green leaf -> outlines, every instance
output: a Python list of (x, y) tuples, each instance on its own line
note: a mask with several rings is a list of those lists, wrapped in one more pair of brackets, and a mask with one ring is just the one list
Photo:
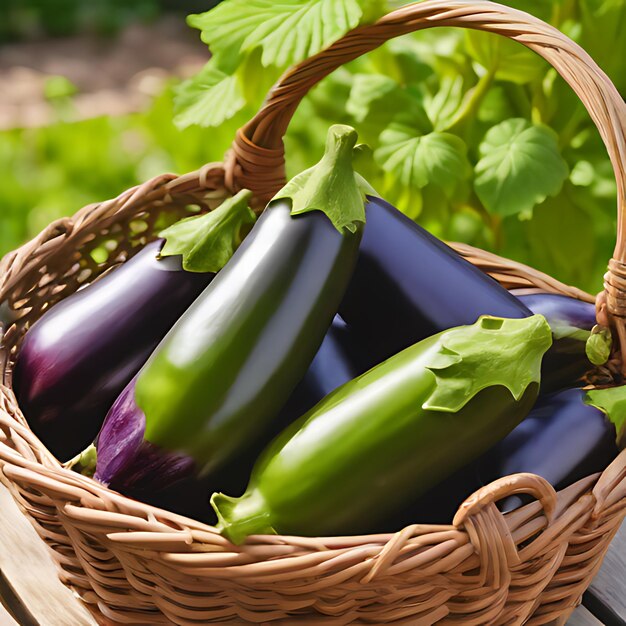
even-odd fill
[(612, 344), (612, 336), (610, 330), (606, 328), (595, 327), (586, 342), (586, 355), (590, 362), (595, 365), (602, 365), (606, 363), (610, 356)]
[(261, 69), (261, 49), (256, 49), (243, 55), (234, 75), (237, 77), (240, 92), (246, 103), (254, 107), (255, 111), (259, 109), (264, 99), (281, 74), (281, 69), (274, 67), (270, 67)]
[(318, 164), (296, 176), (275, 196), (272, 200), (290, 199), (292, 204), (292, 216), (316, 210), (324, 212), (340, 233), (345, 229), (355, 233), (359, 224), (365, 222), (365, 194), (378, 195), (353, 169), (352, 162), (358, 134), (353, 128), (343, 125), (332, 125), (328, 132), (325, 154)]
[(255, 223), (256, 217), (254, 213), (248, 206), (253, 192), (242, 190), (233, 197), (226, 199), (219, 207), (204, 215), (191, 217), (180, 221), (161, 232), (159, 236), (167, 239), (160, 253), (161, 257), (181, 255), (183, 268), (190, 272), (212, 272), (216, 273), (226, 265), (241, 242), (246, 227)]
[(598, 64), (608, 75), (621, 93), (626, 87), (626, 79), (623, 67), (623, 60), (626, 54), (626, 39), (623, 34), (626, 26), (626, 3), (622, 0), (581, 0), (577, 3), (580, 7), (581, 35), (580, 42), (583, 47)]
[(503, 3), (512, 8), (523, 11), (546, 22), (550, 22), (554, 7), (559, 4), (564, 0), (508, 0)]
[(197, 124), (201, 126), (218, 126), (233, 116), (244, 107), (246, 103), (236, 77), (227, 75), (218, 68), (212, 58), (196, 76), (180, 84), (176, 92), (175, 123), (181, 130), (193, 124)]
[(415, 48), (410, 37), (405, 36), (392, 39), (383, 46), (366, 56), (373, 57), (378, 54), (382, 61), (378, 71), (389, 75), (399, 81), (404, 85), (420, 85), (435, 73), (432, 66), (425, 62), (422, 56)]
[(608, 418), (616, 427), (617, 443), (620, 448), (626, 447), (626, 386), (622, 386), (613, 388), (589, 390), (586, 395), (585, 402), (590, 405), (604, 412)]
[(591, 185), (594, 181), (595, 173), (593, 166), (589, 161), (584, 160), (580, 160), (573, 167), (570, 174), (570, 180), (574, 185), (586, 187)]
[(463, 76), (456, 74), (452, 76), (443, 76), (440, 81), (439, 88), (434, 95), (425, 98), (424, 106), (430, 120), (436, 130), (442, 130), (446, 128), (453, 119), (461, 106), (463, 101), (464, 87), (464, 81)]
[(508, 39), (502, 36), (475, 30), (466, 30), (466, 49), (468, 53), (484, 70), (495, 71), (495, 79), (508, 81), (520, 84), (526, 84), (541, 77), (547, 70), (549, 66), (544, 59), (519, 43)]
[(593, 234), (594, 224), (589, 215), (570, 199), (569, 186), (557, 198), (550, 198), (536, 208), (532, 218), (528, 223), (528, 240), (533, 251), (533, 261), (539, 268), (564, 281), (568, 284), (577, 283), (583, 278), (592, 264), (595, 252), (595, 242)]
[(479, 148), (480, 159), (475, 168), (475, 191), (488, 212), (505, 216), (530, 211), (548, 196), (558, 194), (568, 174), (568, 168), (559, 151), (555, 133), (547, 127), (533, 124), (519, 117), (505, 121), (491, 128), (487, 133)]
[(441, 333), (438, 349), (427, 366), (436, 376), (436, 386), (422, 408), (448, 412), (457, 412), (480, 391), (489, 387), (501, 385), (507, 388), (515, 400), (519, 400), (531, 383), (539, 383), (542, 357), (552, 344), (552, 336), (550, 328), (544, 317), (539, 314), (527, 318), (511, 319), (483, 316), (473, 325), (459, 327)]
[[(400, 90), (400, 86), (392, 79), (380, 74), (358, 74), (354, 76), (353, 83), (349, 98), (346, 104), (346, 110), (359, 122), (363, 122), (372, 111), (374, 107), (382, 102), (383, 106), (391, 104), (391, 114), (393, 114), (395, 108), (397, 113), (401, 106), (397, 101), (397, 95)], [(384, 112), (389, 113), (389, 106)], [(394, 94), (396, 98), (388, 98)]]
[(189, 24), (202, 30), (202, 38), (210, 47), (212, 51), (223, 59), (237, 58), (240, 54), (258, 47), (263, 48), (262, 64), (284, 66), (296, 63), (315, 54), (343, 36), (347, 32), (356, 27), (364, 16), (364, 6), (367, 10), (366, 18), (374, 19), (381, 10), (380, 2), (360, 2), (355, 0), (227, 0), (208, 12), (200, 15), (189, 16)]
[(468, 176), (470, 168), (467, 158), (467, 148), (462, 139), (452, 134), (435, 131), (425, 135), (419, 135), (414, 125), (400, 118), (382, 133), (380, 139), (381, 146), (375, 153), (375, 157), (386, 172), (393, 172), (404, 185), (422, 188), (431, 183), (443, 189), (449, 196), (453, 194), (459, 182)]

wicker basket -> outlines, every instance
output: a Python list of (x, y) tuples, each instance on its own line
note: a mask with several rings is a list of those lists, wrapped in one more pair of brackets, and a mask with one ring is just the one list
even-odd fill
[[(0, 319), (5, 319), (0, 350), (0, 477), (55, 556), (62, 580), (75, 589), (105, 623), (139, 624), (280, 623), (316, 624), (385, 623), (420, 625), (436, 623), (472, 625), (565, 622), (599, 567), (609, 544), (626, 514), (626, 451), (603, 474), (589, 477), (557, 494), (542, 478), (527, 474), (506, 477), (480, 490), (462, 504), (451, 526), (412, 525), (396, 533), (363, 536), (320, 538), (256, 536), (236, 548), (209, 526), (123, 497), (86, 478), (64, 469), (30, 431), (11, 390), (11, 367), (25, 331), (47, 308), (115, 264), (124, 261), (152, 237), (161, 213), (184, 215), (191, 204), (208, 211), (227, 194), (246, 186), (254, 191), (260, 207), (284, 181), (282, 137), (300, 100), (313, 85), (340, 65), (376, 47), (392, 37), (432, 26), (460, 26), (498, 33), (520, 42), (550, 61), (586, 105), (608, 149), (618, 181), (618, 242), (597, 308), (600, 323), (612, 326), (623, 349), (625, 337), (626, 239), (624, 219), (626, 144), (626, 107), (613, 85), (587, 54), (557, 30), (524, 13), (489, 2), (428, 0), (396, 10), (372, 25), (357, 28), (334, 45), (283, 75), (257, 116), (239, 132), (224, 164), (211, 164), (185, 176), (163, 175), (128, 191), (113, 200), (85, 207), (70, 219), (56, 221), (30, 243), (5, 257), (0, 264)], [(592, 297), (529, 268), (465, 246), (457, 250), (508, 287), (535, 287), (592, 301)], [(515, 493), (530, 493), (536, 501), (512, 513), (502, 516), (493, 501)], [(110, 252), (107, 262), (95, 264), (90, 252), (105, 241)]]

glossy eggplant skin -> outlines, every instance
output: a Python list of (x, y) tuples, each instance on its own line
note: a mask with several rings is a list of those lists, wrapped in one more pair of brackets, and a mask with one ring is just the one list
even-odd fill
[[(539, 475), (548, 480), (558, 491), (587, 476), (605, 469), (618, 454), (614, 428), (601, 411), (583, 403), (585, 392), (580, 389), (569, 389), (558, 393), (541, 396), (528, 416), (508, 435), (480, 457), (422, 496), (394, 520), (388, 520), (385, 527), (389, 530), (399, 529), (411, 523), (450, 524), (460, 504), (474, 492), (497, 479), (511, 474), (529, 472)], [(509, 511), (522, 505), (522, 498), (513, 496), (497, 504), (502, 510)]]
[(339, 232), (321, 210), (292, 217), (290, 201), (273, 201), (265, 210), (240, 247), (211, 284), (174, 326), (138, 376), (135, 399), (146, 415), (146, 440), (166, 449), (183, 452), (196, 460), (204, 475), (210, 474), (267, 431), (315, 356), (332, 321), (352, 273), (362, 230)]
[(59, 459), (67, 460), (93, 441), (107, 412), (119, 394), (143, 365), (151, 353), (179, 317), (213, 279), (214, 273), (192, 273), (182, 270), (180, 257), (157, 258), (164, 241), (159, 240), (149, 244), (130, 260), (99, 280), (63, 300), (47, 312), (27, 333), (16, 363), (14, 375), (14, 389), (21, 407), (33, 430)]
[[(406, 499), (418, 495), (488, 448), (514, 428), (531, 408), (537, 396), (540, 359), (551, 343), (549, 327), (540, 315), (524, 320), (506, 320), (504, 330), (489, 327), (492, 318), (478, 321), (475, 326), (451, 329), (417, 343), (334, 391), (272, 441), (255, 464), (246, 493), (238, 499), (214, 493), (211, 502), (220, 520), (218, 527), (232, 542), (239, 543), (250, 534), (277, 533), (313, 536), (369, 532), (376, 523), (398, 510)], [(444, 407), (432, 398), (448, 389), (457, 389), (469, 379), (457, 366), (465, 372), (476, 371), (472, 355), (463, 367), (465, 355), (453, 347), (458, 339), (480, 356), (482, 383), (472, 391), (463, 391), (459, 402)], [(524, 357), (527, 379), (517, 391), (517, 401), (507, 387), (507, 376), (517, 377), (519, 365), (509, 366)], [(516, 334), (506, 343), (500, 338), (513, 326)], [(447, 363), (456, 363), (449, 370), (439, 356)]]
[[(169, 452), (145, 441), (145, 416), (134, 400), (136, 375), (116, 401), (107, 415), (95, 443), (97, 454), (97, 462), (94, 478), (123, 493), (139, 497), (143, 500), (150, 500), (173, 485), (197, 474), (197, 467), (190, 457)], [(297, 418), (306, 412), (330, 392), (362, 373), (363, 361), (360, 355), (360, 343), (340, 317), (336, 315), (306, 373), (295, 389), (265, 437), (260, 438), (241, 454), (237, 456), (236, 463), (230, 463), (227, 482), (223, 476), (218, 483), (221, 489), (226, 484), (235, 489), (244, 488), (254, 461), (268, 441)]]
[(544, 293), (518, 294), (512, 292), (532, 313), (544, 315), (551, 327), (556, 338), (552, 347), (545, 357), (542, 369), (542, 393), (548, 393), (576, 385), (587, 371), (593, 367), (585, 353), (586, 339), (584, 332), (580, 338), (575, 335), (577, 330), (590, 331), (596, 324), (596, 316), (595, 305), (559, 294)]
[[(357, 331), (367, 335), (371, 343), (370, 367), (428, 336), (452, 327), (474, 323), (479, 316), (484, 314), (513, 318), (522, 318), (537, 313), (544, 314), (551, 325), (558, 320), (570, 321), (572, 327), (586, 329), (591, 319), (591, 305), (562, 296), (545, 295), (516, 297), (441, 241), (385, 201), (371, 197), (366, 207), (366, 222), (357, 265), (339, 312), (346, 322)], [(548, 392), (574, 386), (590, 365), (585, 355), (583, 341), (558, 337), (545, 358), (542, 373), (542, 392)]]
[(448, 246), (382, 199), (368, 196), (369, 201), (366, 207), (366, 223), (354, 274), (338, 312), (348, 324), (371, 338), (373, 345), (371, 366), (427, 337), (452, 327), (474, 323), (480, 316), (485, 314), (510, 318), (522, 318), (532, 315), (527, 307), (490, 277), (464, 259)]
[(594, 304), (586, 302), (560, 294), (546, 293), (526, 293), (522, 290), (511, 290), (512, 294), (524, 304), (532, 313), (544, 315), (552, 328), (558, 323), (585, 330), (591, 330), (596, 324), (596, 312)]
[(274, 427), (275, 434), (305, 413), (332, 391), (363, 373), (367, 370), (370, 357), (367, 337), (363, 337), (350, 328), (340, 316), (336, 315), (319, 349), (302, 379), (297, 385), (283, 409)]
[[(542, 397), (529, 415), (520, 425), (479, 460), (477, 468), (480, 481), (486, 483), (501, 477), (516, 473), (529, 472), (543, 477), (559, 490), (591, 474), (604, 470), (618, 454), (615, 430), (602, 411), (584, 403), (585, 392), (581, 389), (571, 389)], [(505, 501), (502, 506), (505, 511), (519, 506), (521, 499), (514, 497)]]

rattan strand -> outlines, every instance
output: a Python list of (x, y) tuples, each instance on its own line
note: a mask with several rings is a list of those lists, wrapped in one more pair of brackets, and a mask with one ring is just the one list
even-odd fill
[[(280, 139), (288, 117), (261, 115), (254, 123), (256, 132), (275, 137), (260, 161), (250, 140), (245, 159), (237, 147), (222, 164), (211, 164), (186, 176), (162, 175), (111, 200), (85, 207), (73, 218), (56, 221), (36, 239), (0, 261), (0, 321), (3, 337), (0, 347), (0, 478), (53, 552), (63, 581), (74, 588), (99, 616), (121, 624), (216, 624), (235, 623), (312, 624), (387, 623), (402, 624), (544, 624), (564, 621), (579, 602), (626, 513), (626, 451), (600, 475), (591, 476), (556, 494), (550, 485), (536, 476), (520, 475), (504, 478), (472, 495), (449, 526), (412, 525), (396, 533), (363, 536), (318, 538), (259, 536), (236, 548), (205, 524), (125, 498), (84, 477), (65, 470), (30, 431), (11, 390), (11, 366), (22, 337), (32, 323), (52, 304), (130, 256), (153, 238), (163, 217), (178, 218), (192, 205), (208, 211), (228, 193), (250, 182), (249, 173), (264, 171), (256, 198), (270, 192), (283, 177)], [(494, 4), (446, 4), (429, 1), (404, 9), (346, 37), (349, 47), (367, 35), (375, 45), (400, 28), (414, 29), (417, 14), (428, 23), (464, 25), (502, 32), (523, 42), (542, 41), (555, 61), (567, 47), (553, 47), (554, 32), (533, 18)], [(456, 243), (460, 253), (509, 287), (534, 287), (591, 301), (592, 297), (527, 267)], [(609, 104), (596, 119), (607, 145), (618, 155), (623, 132), (610, 87), (586, 55), (577, 52), (567, 62), (589, 90), (597, 88)], [(510, 514), (500, 515), (493, 501), (520, 491), (536, 497), (536, 501)], [(106, 241), (109, 254), (105, 263), (96, 264), (91, 253)], [(623, 179), (621, 161), (617, 173), (621, 199)], [(288, 76), (312, 74), (307, 65)], [(265, 110), (272, 110), (276, 89)], [(346, 45), (339, 42), (330, 56)]]

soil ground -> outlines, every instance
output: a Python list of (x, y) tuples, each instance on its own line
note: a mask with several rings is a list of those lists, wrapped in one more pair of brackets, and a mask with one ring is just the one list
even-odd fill
[(55, 119), (54, 107), (46, 97), (46, 86), (51, 77), (64, 76), (76, 87), (77, 92), (73, 99), (73, 117), (80, 119), (102, 115), (119, 115), (140, 110), (149, 103), (150, 97), (160, 92), (164, 82), (172, 75), (187, 76), (196, 72), (209, 58), (208, 48), (200, 41), (198, 32), (189, 28), (182, 18), (167, 16), (150, 25), (136, 24), (130, 26), (114, 39), (97, 39), (90, 35), (4, 45), (0, 47), (0, 130), (18, 127), (29, 127), (46, 125)]

